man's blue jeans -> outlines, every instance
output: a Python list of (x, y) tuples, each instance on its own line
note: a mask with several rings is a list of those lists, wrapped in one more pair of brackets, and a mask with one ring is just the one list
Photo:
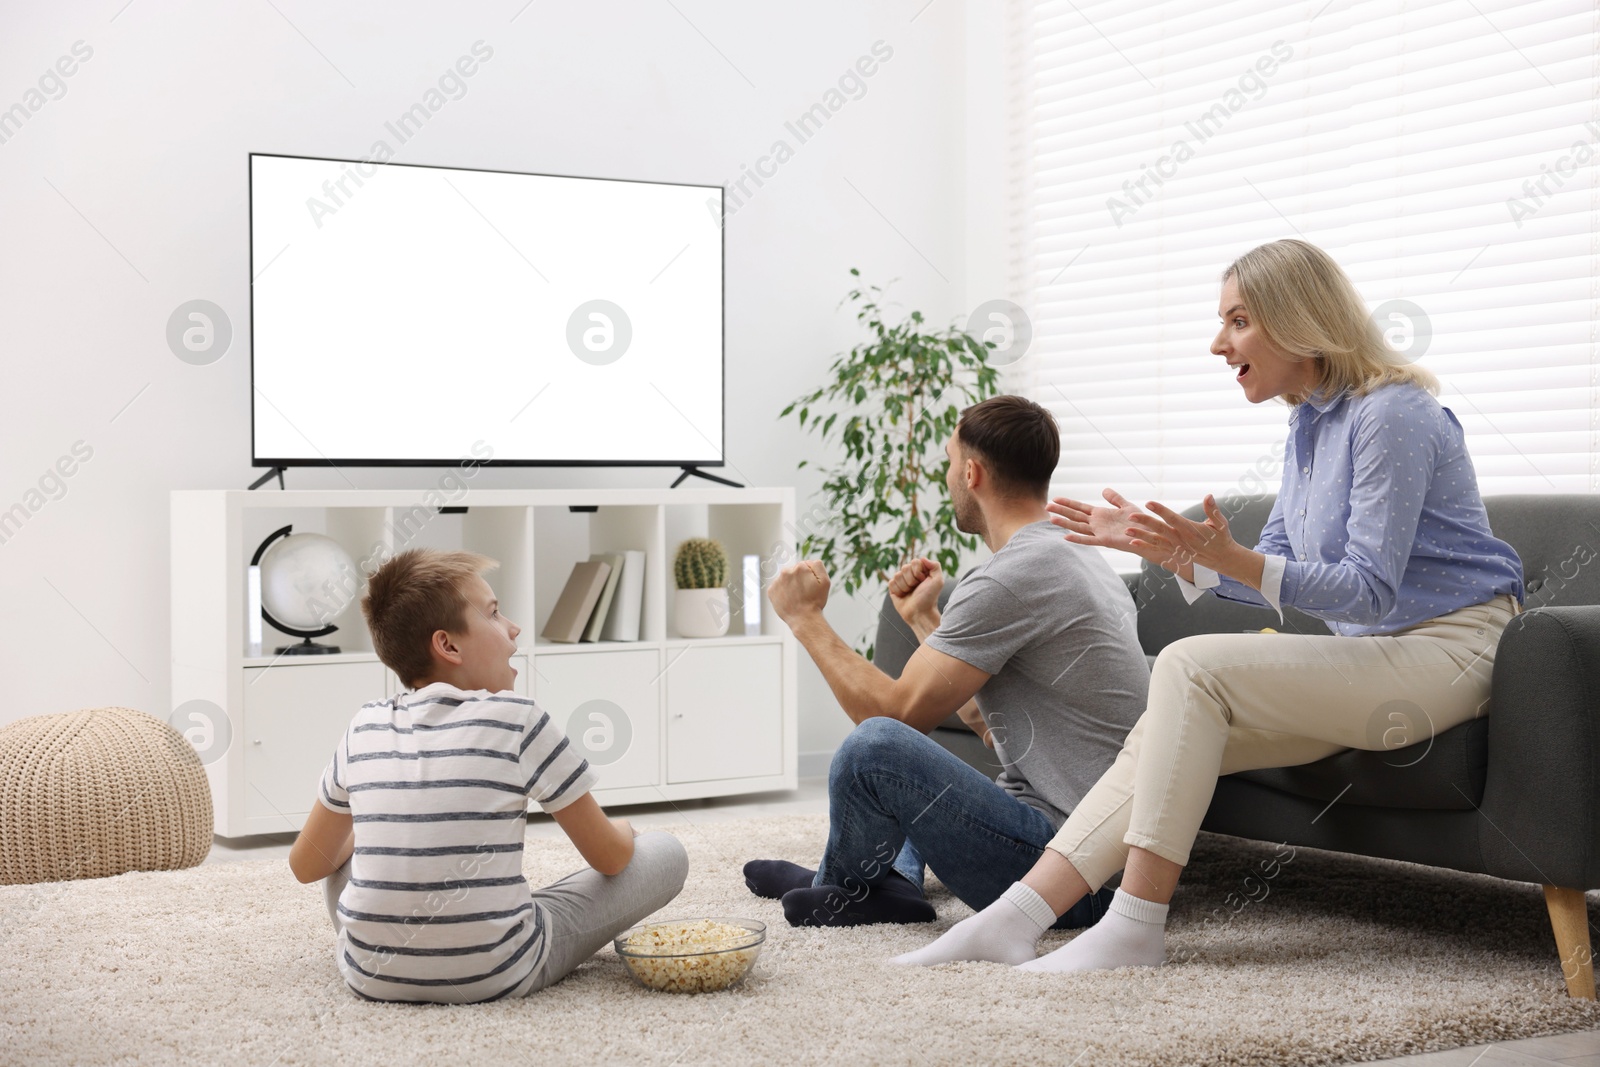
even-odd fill
[[(873, 717), (858, 725), (833, 757), (829, 778), (830, 826), (827, 846), (813, 885), (839, 886), (849, 899), (859, 899), (893, 869), (922, 889), (925, 863), (948, 889), (975, 911), (988, 906), (1032, 868), (1057, 830), (1045, 815), (1021, 801), (919, 731), (893, 718)], [(1052, 928), (1067, 929), (1093, 925), (1109, 907), (1113, 890), (1104, 888), (1081, 899)]]

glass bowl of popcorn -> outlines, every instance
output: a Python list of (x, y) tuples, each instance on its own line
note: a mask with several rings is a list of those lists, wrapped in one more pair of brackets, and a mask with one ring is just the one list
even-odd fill
[(622, 958), (629, 974), (643, 987), (664, 992), (711, 992), (728, 988), (743, 979), (759, 955), (766, 938), (766, 925), (760, 921), (732, 918), (704, 918), (651, 923), (632, 928), (614, 939), (615, 952)]

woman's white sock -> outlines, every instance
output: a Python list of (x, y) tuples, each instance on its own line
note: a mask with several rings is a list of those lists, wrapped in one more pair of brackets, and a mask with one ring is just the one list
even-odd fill
[(1016, 882), (988, 907), (957, 924), (935, 941), (921, 949), (893, 958), (890, 963), (923, 966), (966, 960), (988, 961), (1014, 965), (1034, 959), (1037, 940), (1057, 917), (1039, 894), (1023, 883)]
[(1164, 961), (1164, 929), (1169, 906), (1135, 897), (1117, 888), (1108, 912), (1092, 926), (1059, 949), (1020, 965), (1018, 969), (1061, 973), (1114, 968), (1128, 966), (1158, 966)]

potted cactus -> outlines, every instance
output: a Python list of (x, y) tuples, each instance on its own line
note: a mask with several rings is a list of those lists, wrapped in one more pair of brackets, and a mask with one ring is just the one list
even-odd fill
[(730, 611), (726, 585), (728, 564), (726, 552), (717, 540), (706, 538), (690, 538), (679, 544), (674, 561), (674, 576), (677, 587), (674, 606), (674, 621), (677, 632), (682, 637), (697, 638), (722, 636), (727, 632)]

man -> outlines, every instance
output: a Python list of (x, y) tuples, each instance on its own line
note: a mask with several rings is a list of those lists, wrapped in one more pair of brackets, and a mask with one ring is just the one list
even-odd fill
[[(823, 618), (830, 580), (818, 561), (801, 561), (782, 568), (769, 587), (770, 602), (815, 661), (845, 712), (858, 724), (835, 755), (829, 773), (831, 832), (818, 870), (781, 860), (754, 860), (744, 866), (747, 884), (758, 896), (779, 897), (793, 926), (932, 921), (937, 916), (921, 891), (925, 863), (958, 898), (977, 910), (994, 902), (1028, 871), (1077, 802), (1110, 766), (1145, 705), (1149, 674), (1136, 634), (1134, 606), (1123, 582), (1100, 555), (1065, 540), (1044, 508), (1060, 448), (1055, 418), (1041, 406), (1019, 396), (999, 396), (966, 408), (946, 445), (949, 488), (958, 529), (981, 536), (993, 555), (960, 580), (941, 618), (937, 603), (944, 579), (935, 561), (912, 559), (893, 576), (888, 588), (895, 607), (922, 643), (895, 680), (852, 651)], [(994, 782), (926, 736), (955, 711), (996, 750), (1004, 770)], [(1057, 928), (1088, 926), (1104, 913), (1112, 894), (1109, 886), (1060, 917)]]

